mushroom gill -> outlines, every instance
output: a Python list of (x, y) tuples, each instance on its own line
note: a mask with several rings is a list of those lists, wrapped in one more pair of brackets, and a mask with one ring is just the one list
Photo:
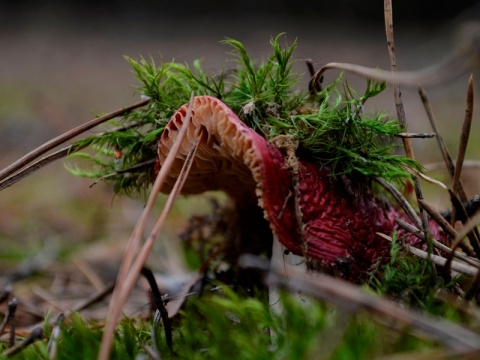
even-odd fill
[[(285, 149), (276, 147), (243, 123), (234, 112), (218, 99), (210, 96), (199, 96), (194, 99), (193, 112), (190, 126), (162, 192), (169, 192), (176, 180), (193, 141), (204, 133), (193, 166), (183, 189), (182, 194), (196, 194), (211, 190), (222, 190), (232, 197), (239, 211), (249, 219), (243, 225), (252, 227), (254, 232), (258, 223), (252, 222), (252, 216), (262, 216), (255, 209), (261, 208), (272, 232), (287, 249), (295, 254), (304, 256), (309, 263), (331, 270), (348, 264), (350, 274), (366, 271), (388, 253), (389, 243), (376, 233), (380, 232), (390, 235), (397, 229), (394, 218), (404, 216), (366, 192), (359, 195), (350, 190), (344, 181), (334, 180), (328, 172), (315, 163), (299, 159), (296, 167), (291, 165), (288, 153)], [(183, 105), (173, 116), (162, 134), (158, 144), (158, 157), (157, 168), (162, 165), (186, 116), (187, 105)]]

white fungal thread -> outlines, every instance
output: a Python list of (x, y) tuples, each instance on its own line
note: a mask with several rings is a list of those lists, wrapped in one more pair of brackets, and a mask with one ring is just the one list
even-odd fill
[(245, 115), (249, 115), (255, 111), (255, 105), (253, 101), (250, 101), (250, 102), (243, 106), (242, 111)]

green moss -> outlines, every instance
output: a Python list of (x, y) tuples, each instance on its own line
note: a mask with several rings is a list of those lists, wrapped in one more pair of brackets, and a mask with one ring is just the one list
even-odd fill
[[(248, 125), (269, 140), (279, 135), (290, 135), (299, 141), (298, 155), (319, 162), (319, 166), (328, 166), (334, 175), (360, 176), (368, 178), (380, 176), (389, 180), (409, 177), (408, 167), (420, 168), (417, 162), (401, 156), (393, 155), (394, 137), (404, 130), (396, 120), (388, 120), (384, 113), (366, 114), (363, 110), (364, 103), (386, 89), (386, 84), (368, 80), (366, 90), (361, 94), (350, 88), (342, 76), (319, 92), (314, 94), (299, 91), (297, 87), (301, 74), (294, 73), (292, 55), (297, 44), (281, 46), (282, 34), (270, 41), (273, 52), (265, 62), (252, 61), (242, 43), (229, 38), (222, 42), (233, 48), (232, 55), (236, 66), (232, 69), (224, 69), (218, 73), (210, 73), (204, 70), (200, 61), (194, 61), (192, 66), (171, 62), (162, 62), (158, 67), (153, 59), (127, 59), (133, 67), (133, 71), (140, 83), (136, 90), (152, 100), (145, 108), (130, 112), (119, 122), (111, 122), (117, 129), (80, 140), (76, 143), (70, 161), (86, 160), (89, 166), (68, 165), (69, 171), (78, 176), (90, 177), (95, 179), (111, 174), (106, 180), (114, 184), (115, 193), (144, 193), (152, 181), (152, 165), (135, 171), (127, 171), (133, 166), (156, 158), (156, 143), (167, 122), (177, 109), (188, 101), (192, 92), (196, 95), (210, 95), (221, 99)], [(93, 151), (80, 153), (76, 151), (87, 147)]]

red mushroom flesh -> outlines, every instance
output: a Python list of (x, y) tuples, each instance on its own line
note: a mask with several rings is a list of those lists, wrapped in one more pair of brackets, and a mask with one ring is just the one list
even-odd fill
[[(273, 233), (288, 250), (326, 268), (335, 268), (340, 261), (349, 260), (351, 269), (364, 271), (388, 253), (389, 243), (376, 233), (380, 232), (390, 235), (397, 229), (394, 218), (398, 216), (406, 219), (401, 213), (375, 199), (371, 194), (354, 195), (342, 181), (336, 180), (316, 163), (303, 160), (298, 160), (298, 175), (289, 166), (286, 152), (278, 148), (243, 123), (234, 112), (218, 99), (208, 96), (197, 96), (194, 100), (191, 124), (162, 192), (169, 192), (174, 184), (193, 141), (204, 131), (206, 135), (202, 138), (195, 161), (182, 192), (186, 194), (196, 194), (211, 190), (223, 190), (234, 199), (238, 207), (245, 208), (259, 205)], [(161, 136), (158, 146), (158, 167), (163, 163), (186, 116), (187, 105), (183, 105), (174, 115)]]

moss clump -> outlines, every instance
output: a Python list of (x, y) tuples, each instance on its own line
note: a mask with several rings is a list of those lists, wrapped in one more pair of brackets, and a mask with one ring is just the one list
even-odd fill
[[(388, 120), (385, 114), (379, 113), (370, 115), (363, 112), (364, 103), (386, 89), (386, 84), (368, 80), (364, 94), (358, 93), (349, 86), (342, 76), (319, 92), (313, 93), (299, 91), (297, 87), (301, 74), (294, 73), (292, 56), (297, 42), (283, 48), (280, 44), (282, 34), (271, 40), (273, 53), (267, 60), (258, 63), (250, 59), (244, 46), (236, 40), (227, 39), (223, 43), (232, 47), (235, 67), (213, 74), (204, 70), (200, 61), (193, 62), (192, 66), (171, 62), (162, 62), (158, 67), (152, 59), (129, 60), (140, 83), (136, 90), (151, 99), (147, 107), (130, 112), (120, 122), (111, 122), (115, 129), (80, 140), (74, 145), (79, 148), (90, 147), (94, 152), (73, 153), (70, 158), (83, 159), (91, 163), (91, 167), (67, 166), (74, 175), (100, 178), (108, 175), (108, 181), (113, 182), (115, 193), (126, 193), (143, 192), (151, 182), (153, 162), (156, 157), (156, 143), (167, 122), (177, 109), (188, 101), (192, 92), (196, 95), (210, 95), (222, 100), (248, 125), (269, 140), (279, 135), (290, 135), (298, 142), (297, 156), (310, 158), (331, 169), (333, 175), (372, 177), (380, 176), (389, 180), (409, 177), (408, 167), (420, 168), (416, 162), (405, 157), (391, 154), (395, 136), (404, 130), (397, 120)], [(132, 169), (147, 162), (147, 166)]]

